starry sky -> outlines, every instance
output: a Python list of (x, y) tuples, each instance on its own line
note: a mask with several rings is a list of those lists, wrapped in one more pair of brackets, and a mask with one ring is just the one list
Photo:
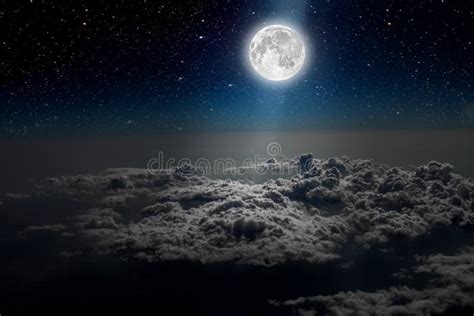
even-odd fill
[[(473, 6), (471, 1), (254, 1), (89, 1), (33, 1), (2, 1), (0, 5), (0, 105), (0, 135), (8, 137), (75, 135), (134, 134), (276, 130), (305, 130), (359, 128), (446, 128), (474, 126), (473, 47), (469, 30), (473, 30)], [(261, 27), (273, 23), (287, 24), (301, 31), (310, 52), (302, 74), (285, 84), (260, 81), (249, 67), (247, 52), (249, 38)]]

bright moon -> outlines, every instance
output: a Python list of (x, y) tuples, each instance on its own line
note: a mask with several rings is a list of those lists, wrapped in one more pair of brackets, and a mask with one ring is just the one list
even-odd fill
[(300, 71), (304, 63), (305, 57), (305, 45), (298, 33), (289, 27), (282, 25), (271, 25), (260, 30), (256, 33), (251, 42), (249, 48), (249, 56), (251, 64), (257, 73), (266, 79), (274, 81), (279, 81), (286, 80), (292, 77)]

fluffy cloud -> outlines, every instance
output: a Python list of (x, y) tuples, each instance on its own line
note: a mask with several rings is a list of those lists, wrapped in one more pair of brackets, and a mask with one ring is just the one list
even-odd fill
[[(82, 202), (87, 208), (59, 223), (49, 223), (61, 228), (60, 232), (79, 239), (83, 246), (95, 255), (118, 254), (122, 257), (156, 261), (182, 259), (204, 262), (233, 262), (269, 266), (291, 261), (326, 262), (340, 257), (342, 249), (348, 245), (367, 248), (382, 247), (391, 240), (402, 238), (413, 238), (428, 234), (435, 227), (454, 225), (461, 228), (474, 222), (474, 182), (452, 173), (452, 166), (432, 161), (413, 170), (383, 166), (370, 161), (333, 158), (325, 160), (315, 159), (308, 153), (295, 158), (293, 168), (300, 171), (292, 177), (278, 178), (278, 161), (271, 161), (267, 181), (256, 183), (227, 179), (209, 179), (191, 167), (153, 175), (141, 169), (109, 169), (97, 174), (52, 178), (38, 185), (36, 196), (45, 199), (59, 197)], [(68, 253), (77, 253), (77, 249), (64, 249)]]
[(365, 315), (427, 315), (443, 313), (451, 306), (469, 306), (474, 307), (474, 268), (474, 248), (467, 248), (457, 254), (448, 256), (440, 254), (418, 258), (419, 265), (414, 269), (415, 273), (429, 273), (433, 275), (433, 279), (428, 287), (420, 289), (413, 289), (406, 286), (391, 287), (374, 292), (355, 291), (357, 292), (342, 292), (332, 295), (301, 298), (280, 303), (273, 301), (271, 303), (278, 306), (295, 309), (300, 315), (314, 314), (318, 312), (335, 315), (346, 315), (350, 314)]

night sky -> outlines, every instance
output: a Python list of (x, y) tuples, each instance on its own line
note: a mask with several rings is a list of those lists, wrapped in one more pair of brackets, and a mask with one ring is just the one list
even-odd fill
[(474, 315), (474, 36), (474, 0), (389, 1), (377, 0), (242, 0), (238, 1), (68, 0), (0, 0), (0, 307), (0, 315), (143, 315), (398, 315)]
[[(472, 38), (473, 6), (471, 1), (352, 1), (235, 1), (221, 2), (199, 1), (187, 2), (123, 1), (113, 5), (111, 1), (68, 2), (34, 1), (3, 1), (0, 5), (0, 105), (0, 134), (7, 137), (30, 136), (132, 134), (172, 132), (274, 130), (312, 130), (328, 128), (445, 128), (473, 126), (473, 51)], [(303, 73), (290, 82), (280, 83), (263, 82), (249, 67), (247, 48), (249, 39), (259, 28), (271, 23), (287, 24), (300, 31), (310, 52)]]

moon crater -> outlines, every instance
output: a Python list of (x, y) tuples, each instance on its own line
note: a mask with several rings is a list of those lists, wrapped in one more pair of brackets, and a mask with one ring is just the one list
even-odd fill
[(271, 25), (259, 30), (252, 39), (249, 48), (249, 57), (252, 67), (259, 75), (268, 80), (277, 81), (287, 80), (297, 74), (301, 69), (304, 63), (305, 57), (305, 45), (299, 34), (289, 27), (282, 25)]

